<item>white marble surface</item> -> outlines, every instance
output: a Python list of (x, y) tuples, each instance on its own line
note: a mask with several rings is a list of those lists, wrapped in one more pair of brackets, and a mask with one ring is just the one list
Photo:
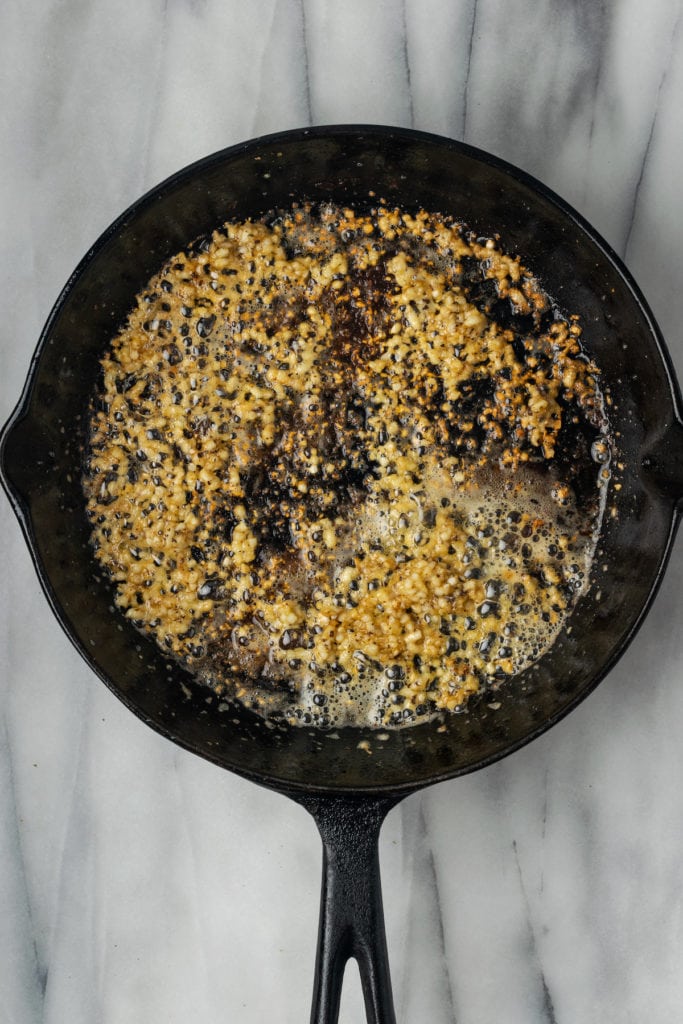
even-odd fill
[[(69, 272), (102, 229), (142, 191), (197, 157), (257, 134), (306, 124), (360, 121), (411, 125), (466, 140), (519, 164), (571, 201), (627, 260), (660, 321), (679, 372), (683, 371), (683, 201), (683, 9), (680, 0), (378, 0), (44, 0), (30, 5), (8, 0), (0, 6), (0, 161), (2, 324), (0, 335), (0, 419), (5, 420), (18, 396), (41, 325)], [(40, 592), (16, 523), (2, 499), (0, 624), (0, 1020), (4, 1024), (128, 1024), (301, 1023), (309, 1018), (321, 854), (313, 825), (301, 809), (175, 748), (139, 723), (94, 677), (65, 640)], [(411, 798), (391, 814), (381, 838), (388, 934), (399, 1022), (441, 1024), (681, 1024), (683, 1005), (683, 544), (679, 542), (653, 612), (627, 655), (591, 698), (546, 737), (494, 767)], [(344, 1024), (365, 1020), (355, 966), (347, 975), (341, 1018)]]

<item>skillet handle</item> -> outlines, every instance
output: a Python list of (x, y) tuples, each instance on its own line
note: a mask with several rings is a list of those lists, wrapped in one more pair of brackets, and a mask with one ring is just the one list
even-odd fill
[(323, 842), (323, 870), (318, 941), (311, 1024), (337, 1024), (345, 966), (350, 957), (358, 961), (368, 1024), (395, 1024), (395, 1019), (387, 952), (378, 853), (379, 832), (384, 818), (397, 799), (334, 797), (298, 798), (315, 819)]

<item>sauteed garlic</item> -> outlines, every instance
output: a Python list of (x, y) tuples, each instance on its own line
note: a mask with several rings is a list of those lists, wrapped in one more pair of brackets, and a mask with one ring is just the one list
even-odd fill
[(90, 442), (84, 485), (96, 556), (114, 581), (118, 604), (140, 629), (214, 688), (268, 713), (299, 723), (399, 725), (465, 706), (468, 696), (523, 669), (551, 645), (587, 582), (608, 472), (609, 444), (598, 370), (583, 351), (578, 320), (560, 315), (534, 276), (490, 239), (474, 239), (463, 226), (424, 211), (413, 215), (379, 204), (368, 214), (335, 207), (297, 208), (260, 222), (230, 223), (170, 262), (151, 281), (102, 361), (102, 386), (91, 407)]

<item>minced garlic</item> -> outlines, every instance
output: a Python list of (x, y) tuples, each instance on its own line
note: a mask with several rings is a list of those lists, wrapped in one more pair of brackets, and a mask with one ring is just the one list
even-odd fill
[(460, 707), (483, 685), (496, 686), (538, 657), (553, 641), (586, 582), (602, 503), (590, 456), (604, 468), (609, 448), (597, 370), (581, 348), (579, 322), (559, 315), (532, 274), (490, 240), (471, 239), (462, 226), (423, 211), (415, 215), (381, 206), (367, 215), (332, 207), (295, 209), (267, 222), (231, 223), (167, 263), (150, 283), (102, 361), (103, 381), (91, 411), (90, 449), (84, 481), (96, 555), (115, 583), (118, 604), (137, 626), (217, 690), (296, 723), (396, 725)]

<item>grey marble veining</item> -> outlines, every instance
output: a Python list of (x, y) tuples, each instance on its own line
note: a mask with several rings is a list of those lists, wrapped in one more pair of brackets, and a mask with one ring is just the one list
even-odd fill
[[(683, 369), (682, 209), (679, 168), (683, 165), (683, 5), (678, 1), (507, 0), (344, 0), (159, 0), (155, 3), (61, 0), (23, 6), (14, 0), (0, 9), (0, 77), (4, 99), (0, 121), (0, 269), (4, 295), (0, 355), (0, 418), (6, 419), (20, 392), (39, 330), (72, 268), (106, 225), (143, 191), (193, 159), (255, 135), (308, 124), (371, 122), (410, 126), (462, 139), (520, 165), (570, 201), (626, 260), (653, 307), (680, 373)], [(65, 639), (43, 599), (17, 526), (5, 501), (0, 503), (3, 578), (0, 590), (0, 1024), (155, 1024), (276, 1021), (297, 1024), (308, 1018), (317, 925), (320, 854), (314, 826), (299, 808), (173, 747), (141, 724), (99, 684)], [(586, 702), (546, 736), (496, 766), (412, 797), (390, 815), (381, 838), (388, 937), (400, 1023), (462, 1024), (679, 1024), (683, 1013), (683, 752), (679, 724), (683, 718), (683, 556), (679, 543), (651, 614), (624, 659)], [(349, 970), (341, 1014), (344, 1024), (365, 1019), (356, 970)]]

